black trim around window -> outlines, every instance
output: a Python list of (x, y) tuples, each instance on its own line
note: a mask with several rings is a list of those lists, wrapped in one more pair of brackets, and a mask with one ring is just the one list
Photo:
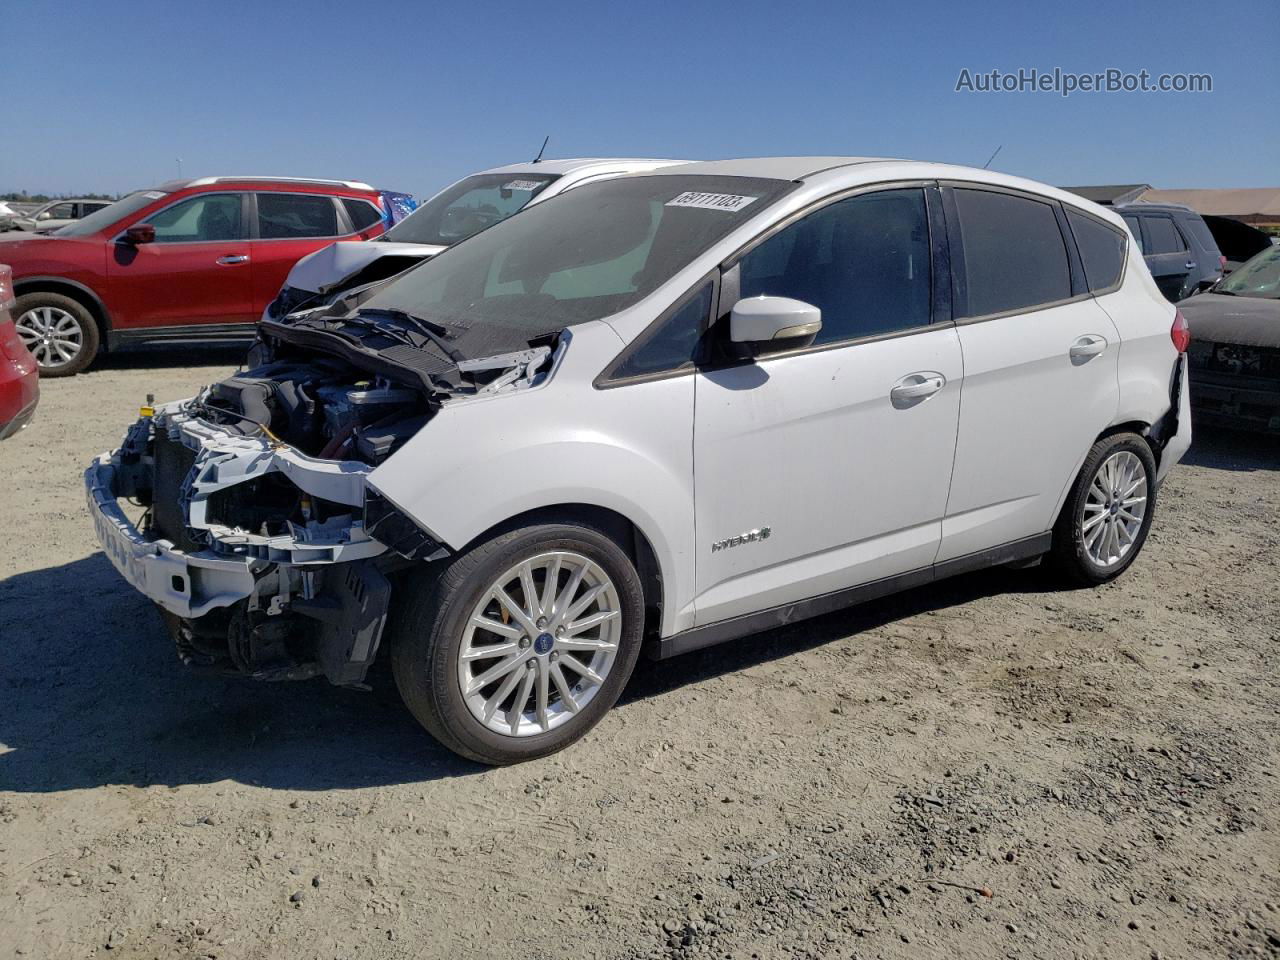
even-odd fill
[[(695, 284), (670, 307), (644, 329), (593, 381), (594, 387), (601, 389), (659, 380), (692, 372), (706, 361), (707, 334), (711, 324), (711, 317), (718, 315), (718, 304), (722, 287), (721, 270), (712, 271)], [(702, 295), (708, 284), (712, 286), (709, 311), (700, 321), (699, 334), (694, 356), (688, 361), (669, 369), (628, 376), (617, 376), (617, 371), (664, 330), (668, 321), (687, 306), (692, 300)]]
[(1121, 255), (1121, 268), (1116, 281), (1108, 286), (1095, 289), (1089, 289), (1087, 272), (1084, 273), (1086, 290), (1094, 297), (1103, 296), (1114, 292), (1122, 287), (1127, 275), (1129, 256), (1129, 236), (1124, 230), (1092, 213), (1072, 204), (1061, 204), (1068, 234), (1071, 238), (1070, 249), (1074, 250), (1083, 270), (1083, 256), (1079, 252), (1079, 240), (1075, 235), (1068, 213), (1085, 218), (1115, 233), (1120, 239), (1122, 244)]

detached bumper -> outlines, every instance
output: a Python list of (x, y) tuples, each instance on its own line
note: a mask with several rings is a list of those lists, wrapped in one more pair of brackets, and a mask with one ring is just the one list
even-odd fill
[(109, 454), (103, 454), (85, 471), (85, 484), (89, 510), (99, 542), (113, 565), (131, 585), (169, 612), (187, 619), (198, 618), (214, 608), (228, 606), (251, 595), (255, 585), (255, 571), (266, 565), (258, 561), (220, 556), (207, 551), (189, 553), (178, 549), (168, 540), (148, 540), (127, 517), (119, 504), (115, 491), (116, 469)]

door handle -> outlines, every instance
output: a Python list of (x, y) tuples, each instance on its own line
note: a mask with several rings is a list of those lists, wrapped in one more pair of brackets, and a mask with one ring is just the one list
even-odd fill
[(249, 262), (249, 255), (228, 255), (219, 258), (214, 262), (220, 265), (234, 265)]
[(895, 406), (907, 406), (931, 396), (941, 390), (945, 384), (945, 377), (935, 372), (920, 372), (908, 375), (900, 379), (891, 389), (890, 398)]
[(1106, 350), (1108, 343), (1104, 337), (1097, 335), (1085, 335), (1076, 340), (1069, 349), (1069, 357), (1074, 362), (1084, 362), (1093, 357), (1101, 354)]
[(1197, 264), (1195, 261), (1190, 261), (1185, 264), (1185, 268), (1189, 270), (1196, 268)]

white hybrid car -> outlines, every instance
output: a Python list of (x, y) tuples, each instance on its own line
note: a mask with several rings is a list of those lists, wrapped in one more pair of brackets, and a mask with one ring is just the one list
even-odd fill
[(300, 259), (290, 271), (280, 292), (264, 312), (263, 319), (273, 319), (303, 308), (331, 303), (348, 290), (391, 277), (535, 203), (539, 203), (575, 187), (631, 173), (649, 171), (682, 161), (649, 159), (587, 158), (523, 162), (490, 169), (451, 184), (385, 233), (370, 241), (339, 241)]
[[(183, 657), (266, 678), (324, 676), (336, 684), (359, 684), (380, 648), (388, 647), (396, 683), (412, 712), (445, 746), (484, 763), (512, 763), (561, 749), (591, 728), (618, 698), (644, 645), (659, 659), (991, 564), (1027, 564), (1045, 556), (1075, 581), (1096, 585), (1120, 575), (1139, 554), (1153, 519), (1158, 486), (1190, 444), (1185, 323), (1159, 292), (1121, 218), (1070, 193), (993, 172), (931, 163), (851, 158), (767, 158), (679, 165), (584, 186), (487, 229), (363, 298), (263, 321), (248, 370), (145, 414), (85, 475), (99, 540), (120, 573), (166, 611)], [(123, 497), (148, 507), (138, 523), (126, 516)]]

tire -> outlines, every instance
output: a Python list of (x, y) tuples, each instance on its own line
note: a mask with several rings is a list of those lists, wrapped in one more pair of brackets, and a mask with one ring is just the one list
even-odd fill
[(85, 370), (96, 357), (101, 342), (97, 322), (85, 306), (72, 298), (57, 293), (37, 292), (18, 297), (12, 313), (19, 335), (37, 360), (41, 377), (58, 377), (71, 376)]
[(1134, 433), (1121, 433), (1098, 440), (1088, 454), (1054, 528), (1051, 558), (1059, 573), (1077, 584), (1098, 585), (1115, 579), (1133, 563), (1145, 543), (1156, 508), (1156, 465), (1152, 451), (1146, 440)]
[[(462, 756), (488, 765), (505, 765), (541, 757), (565, 748), (589, 731), (615, 703), (632, 672), (643, 640), (644, 598), (633, 562), (612, 538), (590, 524), (574, 522), (538, 524), (501, 533), (454, 558), (443, 570), (425, 569), (415, 572), (405, 584), (405, 602), (394, 612), (390, 630), (391, 666), (400, 695), (416, 719), (442, 744)], [(600, 623), (558, 636), (556, 629), (594, 619)], [(474, 656), (500, 645), (507, 647), (500, 657)], [(554, 575), (558, 597), (547, 601), (546, 586)], [(512, 609), (498, 602), (495, 586), (503, 586)], [(477, 614), (501, 633), (474, 625)], [(574, 611), (594, 592), (584, 609)], [(476, 688), (464, 692), (464, 682)]]

